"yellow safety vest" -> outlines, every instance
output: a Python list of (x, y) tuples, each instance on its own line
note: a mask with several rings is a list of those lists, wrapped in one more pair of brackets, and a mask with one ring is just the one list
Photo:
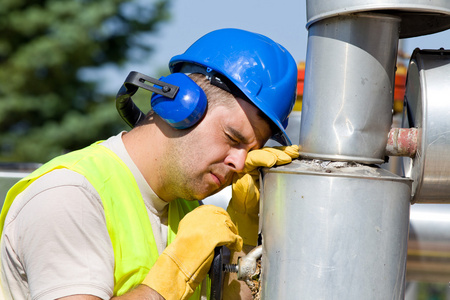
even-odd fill
[[(141, 283), (159, 256), (145, 205), (137, 184), (130, 170), (115, 153), (97, 142), (86, 148), (57, 157), (44, 165), (17, 183), (8, 191), (0, 216), (0, 234), (3, 230), (4, 224), (7, 213), (15, 197), (28, 187), (32, 182), (52, 170), (64, 168), (72, 170), (86, 177), (100, 195), (104, 209), (107, 229), (113, 246), (115, 263), (114, 278), (114, 296), (120, 296)], [(168, 245), (174, 240), (177, 232), (179, 221), (189, 212), (199, 205), (197, 201), (188, 201), (180, 199), (169, 203), (168, 222)], [(200, 285), (190, 299), (200, 299)], [(208, 296), (209, 294), (210, 284), (208, 284)]]

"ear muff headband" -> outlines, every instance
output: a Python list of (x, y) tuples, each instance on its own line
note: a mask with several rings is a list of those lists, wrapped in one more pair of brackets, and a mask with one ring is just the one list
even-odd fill
[[(207, 99), (203, 90), (191, 79), (187, 75), (180, 73), (171, 74), (166, 77), (162, 77), (158, 80), (137, 72), (130, 72), (116, 97), (116, 108), (121, 116), (129, 126), (133, 128), (145, 115), (134, 103), (130, 97), (135, 94), (139, 87), (154, 92), (151, 101), (152, 109), (171, 126), (177, 129), (183, 129), (188, 128), (196, 124), (204, 115), (207, 105)], [(154, 84), (150, 86), (147, 82)]]

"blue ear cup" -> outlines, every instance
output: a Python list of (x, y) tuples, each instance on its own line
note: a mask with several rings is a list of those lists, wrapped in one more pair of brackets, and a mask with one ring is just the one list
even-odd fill
[(164, 77), (162, 77), (158, 80), (180, 87), (175, 97), (172, 99), (156, 93), (153, 94), (151, 100), (152, 110), (168, 123), (168, 124), (177, 129), (185, 129), (193, 126), (201, 120), (205, 112), (207, 105), (207, 97), (203, 90), (190, 78), (186, 74), (180, 73), (174, 73)]

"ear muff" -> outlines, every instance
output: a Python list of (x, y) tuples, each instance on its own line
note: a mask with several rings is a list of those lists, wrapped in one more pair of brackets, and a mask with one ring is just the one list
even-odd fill
[(131, 98), (136, 92), (140, 88), (153, 92), (151, 103), (153, 110), (170, 125), (177, 129), (184, 129), (193, 126), (200, 121), (205, 113), (207, 105), (207, 98), (204, 92), (193, 80), (183, 73), (174, 73), (166, 77), (161, 77), (159, 81), (149, 76), (133, 71), (128, 75), (116, 96), (116, 107), (120, 115), (129, 126), (133, 128), (143, 119), (145, 118), (145, 114), (135, 105)]
[(177, 129), (185, 129), (193, 126), (201, 120), (205, 112), (207, 105), (207, 97), (203, 90), (190, 78), (186, 74), (180, 73), (174, 73), (165, 77), (161, 77), (159, 81), (180, 87), (175, 97), (172, 99), (156, 93), (153, 94), (151, 100), (152, 110), (168, 123), (168, 124)]

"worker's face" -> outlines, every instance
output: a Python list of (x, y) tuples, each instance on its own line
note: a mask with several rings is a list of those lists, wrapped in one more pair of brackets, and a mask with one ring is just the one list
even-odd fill
[(174, 199), (181, 198), (188, 200), (200, 200), (219, 191), (230, 184), (234, 173), (242, 171), (248, 151), (262, 147), (271, 135), (270, 126), (258, 114), (257, 108), (241, 99), (237, 98), (230, 107), (221, 105), (214, 107), (208, 111), (203, 120), (186, 134), (182, 134), (176, 138), (170, 140), (171, 146), (167, 157), (165, 167), (171, 184), (166, 186)]

